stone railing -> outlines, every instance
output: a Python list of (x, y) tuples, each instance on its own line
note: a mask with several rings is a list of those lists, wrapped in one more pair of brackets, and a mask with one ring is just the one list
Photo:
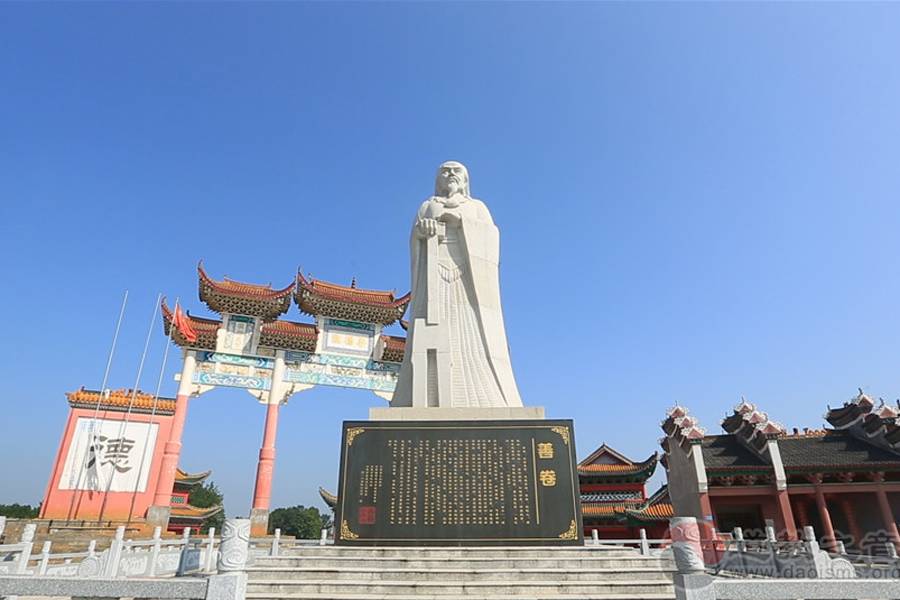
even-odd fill
[(646, 529), (641, 528), (639, 531), (639, 537), (634, 539), (600, 539), (597, 529), (592, 529), (590, 539), (585, 539), (585, 547), (592, 548), (614, 546), (618, 546), (637, 549), (641, 555), (653, 555), (658, 554), (670, 546), (673, 540), (667, 538), (657, 539), (651, 539), (647, 537)]
[(50, 542), (45, 543), (40, 554), (32, 555), (34, 526), (26, 527), (21, 543), (0, 546), (0, 566), (8, 568), (0, 573), (0, 596), (56, 596), (106, 598), (176, 598), (212, 600), (243, 600), (246, 589), (246, 568), (250, 560), (250, 519), (231, 519), (226, 522), (221, 539), (215, 538), (213, 531), (208, 537), (192, 540), (188, 534), (177, 540), (162, 540), (158, 529), (151, 540), (136, 542), (124, 539), (124, 528), (120, 528), (110, 548), (101, 553), (52, 554)]
[(900, 581), (895, 566), (892, 574), (881, 570), (867, 579), (846, 556), (834, 556), (820, 549), (811, 527), (805, 528), (803, 542), (776, 542), (773, 531), (767, 531), (767, 539), (760, 542), (744, 540), (740, 530), (736, 530), (732, 539), (702, 540), (696, 519), (689, 517), (675, 517), (670, 524), (673, 540), (672, 548), (677, 570), (674, 581), (677, 600), (793, 600), (805, 598), (855, 600), (878, 598), (900, 598)]
[(35, 551), (34, 543), (35, 525), (25, 525), (20, 541), (14, 544), (0, 545), (0, 574), (25, 576), (112, 577), (139, 577), (178, 576), (194, 573), (208, 573), (214, 571), (218, 543), (214, 530), (202, 538), (191, 538), (188, 529), (183, 537), (176, 539), (163, 539), (158, 526), (150, 540), (125, 540), (125, 526), (118, 527), (109, 548), (101, 552), (96, 551), (96, 540), (91, 541), (85, 552), (52, 553), (52, 541), (45, 541), (39, 551)]
[[(96, 551), (97, 540), (92, 540), (84, 552), (53, 553), (53, 543), (47, 540), (38, 550), (34, 543), (36, 525), (25, 524), (18, 543), (0, 545), (0, 575), (90, 577), (102, 576), (116, 578), (182, 576), (190, 574), (215, 572), (221, 539), (217, 537), (214, 528), (202, 537), (192, 537), (187, 529), (181, 538), (163, 538), (158, 526), (149, 540), (125, 540), (125, 526), (119, 526), (108, 550)], [(249, 556), (276, 556), (286, 548), (307, 545), (322, 545), (334, 543), (327, 536), (327, 530), (323, 530), (319, 540), (284, 540), (280, 530), (276, 528), (274, 537), (248, 539)], [(0, 535), (4, 533), (5, 518), (0, 516)]]

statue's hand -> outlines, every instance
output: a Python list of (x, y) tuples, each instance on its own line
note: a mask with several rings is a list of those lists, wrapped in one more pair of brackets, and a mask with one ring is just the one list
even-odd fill
[(441, 214), (438, 220), (447, 224), (454, 227), (458, 227), (462, 219), (462, 217), (458, 213), (451, 211), (446, 211)]
[(426, 238), (432, 237), (438, 233), (438, 220), (431, 218), (418, 219), (416, 226), (417, 233), (419, 237)]

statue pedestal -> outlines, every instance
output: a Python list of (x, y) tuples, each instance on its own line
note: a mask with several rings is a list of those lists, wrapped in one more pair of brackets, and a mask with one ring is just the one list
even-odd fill
[[(474, 546), (479, 545), (582, 545), (583, 537), (572, 420), (527, 419), (523, 417), (487, 420), (460, 417), (469, 409), (391, 409), (394, 420), (344, 421), (338, 499), (335, 509), (336, 545)], [(426, 412), (432, 420), (403, 418)], [(542, 414), (541, 408), (524, 410)], [(442, 420), (433, 417), (445, 410)]]
[(369, 420), (374, 421), (469, 421), (492, 420), (540, 420), (545, 418), (544, 407), (497, 407), (479, 408), (475, 407), (449, 408), (421, 407), (374, 407), (369, 409)]

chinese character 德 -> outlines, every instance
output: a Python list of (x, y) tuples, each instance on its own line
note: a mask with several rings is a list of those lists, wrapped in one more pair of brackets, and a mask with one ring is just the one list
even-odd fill
[(87, 466), (88, 469), (93, 468), (98, 457), (100, 458), (100, 466), (111, 464), (115, 470), (121, 473), (127, 472), (132, 468), (129, 462), (130, 458), (130, 454), (135, 444), (135, 440), (129, 439), (124, 437), (116, 438), (110, 438), (101, 435), (96, 437), (90, 449), (90, 458)]

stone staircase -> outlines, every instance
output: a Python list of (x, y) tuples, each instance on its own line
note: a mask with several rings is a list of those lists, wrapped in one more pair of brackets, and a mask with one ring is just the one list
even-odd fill
[(504, 547), (496, 548), (378, 547), (374, 548), (311, 546), (287, 549), (278, 557), (259, 557), (250, 570), (246, 600), (371, 600), (382, 597), (396, 600), (466, 598), (517, 600), (560, 599), (601, 600), (658, 600), (675, 598), (672, 580), (674, 567), (670, 558), (641, 556), (637, 551), (613, 547)]

